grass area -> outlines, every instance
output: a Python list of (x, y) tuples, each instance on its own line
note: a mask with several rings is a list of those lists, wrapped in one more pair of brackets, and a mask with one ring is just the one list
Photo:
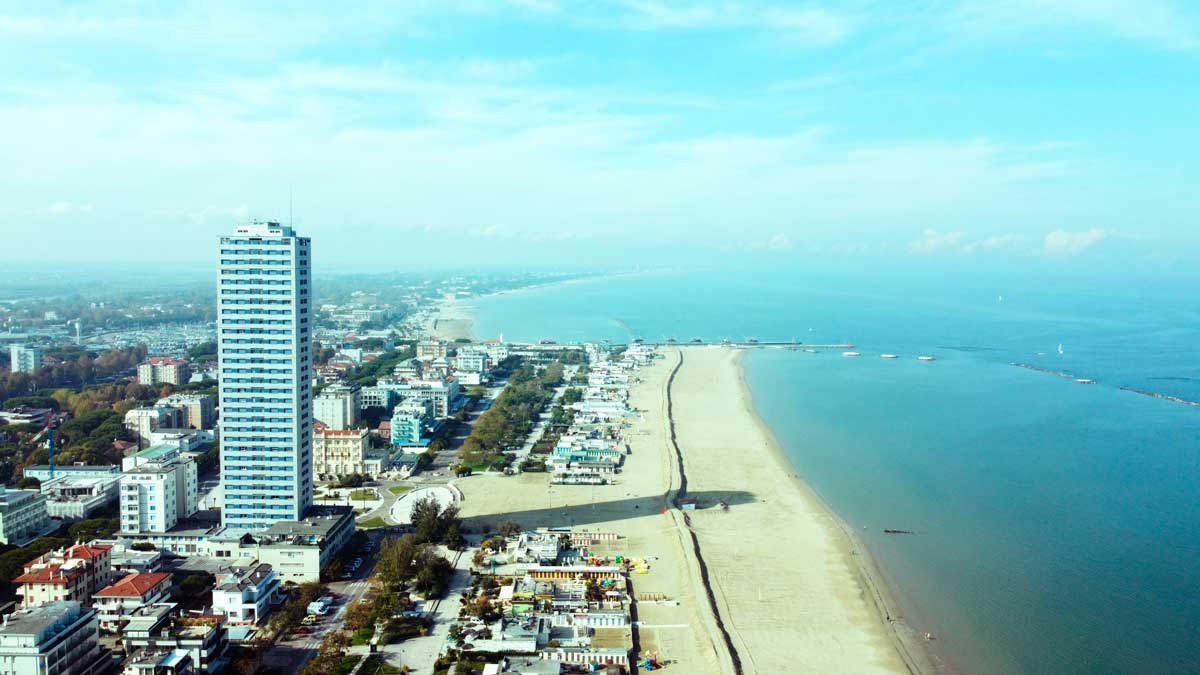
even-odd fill
[(387, 523), (379, 515), (368, 520), (357, 523), (358, 527), (366, 529), (378, 528), (387, 526)]
[(404, 485), (398, 485), (387, 488), (392, 494), (396, 494), (398, 495), (414, 489), (414, 486)]
[(359, 489), (352, 491), (349, 495), (350, 501), (372, 501), (378, 499), (377, 492), (373, 489)]
[(345, 655), (340, 658), (337, 665), (333, 671), (333, 675), (348, 675), (363, 657), (356, 655)]
[(352, 634), (351, 641), (351, 646), (360, 646), (369, 644), (374, 635), (374, 627), (365, 627), (357, 630)]

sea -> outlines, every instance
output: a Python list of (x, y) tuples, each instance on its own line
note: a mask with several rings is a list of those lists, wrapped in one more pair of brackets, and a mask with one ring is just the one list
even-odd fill
[[(1200, 408), (1120, 389), (1126, 386), (1200, 402), (1200, 293), (1194, 281), (1149, 277), (1133, 280), (1090, 269), (1058, 274), (993, 273), (967, 269), (858, 272), (783, 270), (669, 271), (606, 277), (471, 299), (475, 335), (522, 341), (749, 340), (821, 344), (853, 343), (861, 357), (844, 357), (841, 350), (749, 349), (743, 364), (754, 404), (800, 475), (865, 541), (909, 623), (934, 636), (933, 651), (943, 667), (961, 673), (1200, 673)], [(1071, 375), (1067, 377), (1012, 365), (1014, 361)], [(884, 528), (911, 530), (911, 535), (885, 535)]]

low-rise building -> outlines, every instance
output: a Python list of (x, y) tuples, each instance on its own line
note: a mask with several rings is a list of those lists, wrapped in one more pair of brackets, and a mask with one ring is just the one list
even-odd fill
[(365, 428), (340, 430), (332, 428), (318, 421), (313, 427), (313, 474), (320, 479), (357, 474), (369, 473), (366, 466), (370, 447), (369, 430)]
[(119, 500), (120, 473), (105, 475), (101, 477), (79, 477), (69, 474), (42, 481), (40, 490), (45, 499), (48, 515), (52, 518), (75, 520), (85, 519), (94, 512)]
[(93, 597), (93, 603), (98, 612), (101, 630), (115, 632), (119, 630), (133, 613), (142, 607), (156, 603), (166, 599), (171, 589), (171, 574), (162, 572), (131, 573), (118, 581), (97, 591)]
[(137, 654), (143, 651), (184, 650), (190, 654), (193, 664), (202, 672), (217, 673), (227, 660), (228, 641), (225, 616), (217, 614), (175, 616), (176, 605), (169, 603), (160, 603), (142, 607), (130, 615), (122, 632), (122, 646), (128, 654)]
[(142, 651), (127, 660), (124, 667), (123, 675), (191, 675), (197, 671), (190, 653), (186, 650), (173, 649), (160, 651)]
[(50, 523), (45, 497), (37, 490), (8, 489), (0, 484), (0, 544), (22, 545), (41, 535), (48, 529)]
[(395, 391), (387, 387), (375, 386), (370, 387), (364, 387), (360, 392), (360, 404), (362, 409), (373, 408), (382, 408), (389, 411), (396, 403), (399, 399), (399, 394)]
[(428, 446), (431, 441), (431, 433), (433, 429), (434, 420), (430, 412), (432, 405), (427, 401), (418, 401), (410, 402), (406, 401), (396, 407), (390, 421), (390, 439), (393, 446), (402, 447), (423, 448)]
[(0, 419), (9, 424), (27, 424), (40, 427), (45, 425), (48, 416), (55, 412), (51, 408), (35, 408), (19, 405), (0, 412)]
[(354, 512), (349, 506), (319, 506), (310, 510), (310, 515), (301, 521), (280, 521), (261, 533), (251, 534), (228, 532), (209, 537), (204, 554), (223, 559), (254, 559), (272, 566), (283, 582), (300, 583), (319, 580), (323, 569), (329, 566), (355, 533)]
[(432, 338), (426, 338), (419, 341), (416, 346), (416, 358), (424, 360), (445, 357), (448, 355), (449, 347), (445, 341)]
[(266, 618), (272, 606), (280, 600), (281, 585), (278, 574), (269, 563), (257, 563), (246, 566), (234, 566), (218, 574), (217, 584), (212, 593), (213, 610), (228, 617), (231, 623), (255, 624)]
[(104, 672), (110, 667), (109, 652), (99, 646), (98, 622), (95, 611), (72, 601), (58, 601), (35, 607), (23, 609), (8, 615), (0, 629), (0, 673), (19, 675), (90, 675)]
[(116, 465), (92, 465), (77, 464), (73, 465), (59, 465), (52, 468), (48, 465), (34, 465), (26, 467), (23, 471), (23, 477), (34, 478), (43, 483), (56, 477), (69, 476), (77, 478), (99, 478), (119, 476), (122, 470)]
[(77, 544), (67, 548), (48, 552), (24, 564), (24, 572), (13, 580), (23, 607), (32, 607), (56, 601), (72, 601), (90, 604), (94, 593), (111, 583), (113, 574), (111, 564), (111, 546), (96, 544)]

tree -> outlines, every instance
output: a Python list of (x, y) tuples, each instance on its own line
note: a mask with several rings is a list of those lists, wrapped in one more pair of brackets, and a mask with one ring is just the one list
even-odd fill
[(497, 530), (502, 536), (509, 537), (515, 536), (520, 533), (523, 529), (520, 524), (510, 520), (500, 522), (497, 526)]

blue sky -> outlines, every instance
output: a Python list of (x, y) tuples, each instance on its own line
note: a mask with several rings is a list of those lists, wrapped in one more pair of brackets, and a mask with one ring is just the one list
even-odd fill
[[(296, 225), (315, 240), (318, 264), (451, 267), (500, 261), (590, 263), (680, 260), (941, 260), (1002, 265), (1125, 264), (1156, 268), (1189, 267), (1200, 248), (1200, 5), (1166, 0), (1025, 0), (828, 3), (727, 1), (414, 0), (364, 9), (322, 3), (0, 3), (0, 232), (6, 242), (32, 233), (55, 233), (36, 253), (50, 261), (142, 261), (151, 246), (158, 261), (208, 261), (215, 236), (248, 217), (288, 219), (289, 191), (294, 191)], [(29, 250), (5, 245), (0, 259), (29, 261)]]

